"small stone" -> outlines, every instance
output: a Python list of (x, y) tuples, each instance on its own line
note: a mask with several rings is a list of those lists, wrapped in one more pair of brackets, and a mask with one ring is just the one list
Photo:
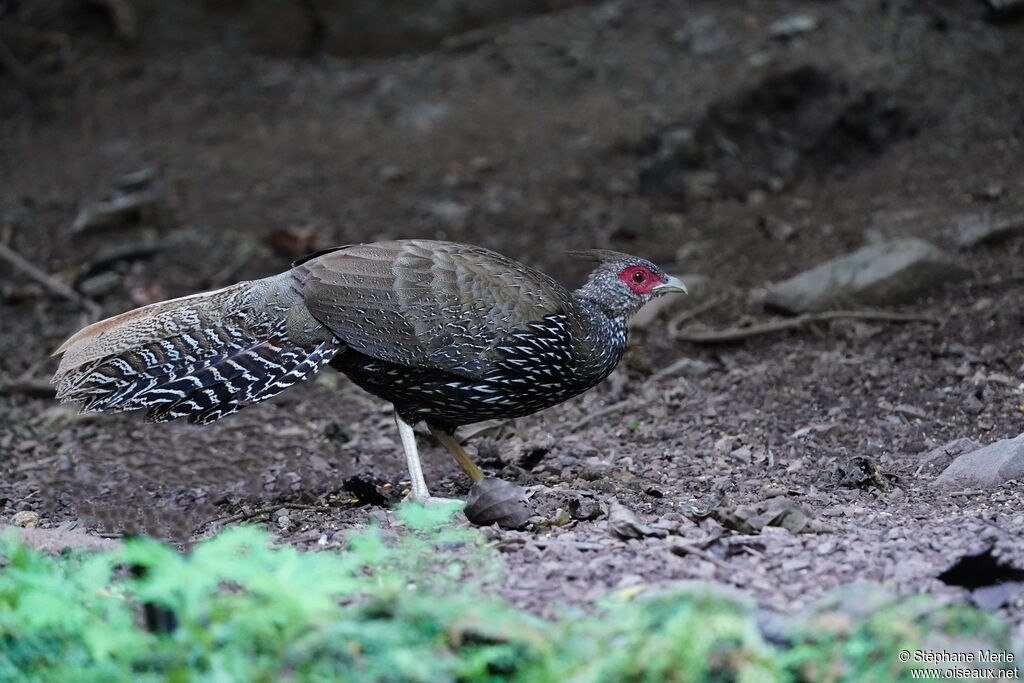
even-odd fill
[(154, 210), (158, 194), (151, 189), (119, 195), (111, 199), (95, 203), (91, 206), (80, 211), (71, 227), (71, 233), (78, 234), (98, 230), (116, 228), (138, 224), (146, 220)]
[(18, 511), (12, 518), (12, 524), (19, 527), (26, 528), (37, 528), (39, 521), (39, 515), (34, 511)]
[(985, 406), (980, 399), (973, 395), (971, 395), (965, 400), (961, 406), (964, 411), (969, 414), (976, 415), (984, 411)]
[(378, 173), (380, 179), (386, 182), (395, 182), (407, 177), (408, 173), (398, 166), (394, 165), (389, 165), (382, 167)]
[(105, 271), (79, 281), (77, 285), (78, 291), (85, 297), (94, 299), (103, 297), (113, 291), (120, 286), (122, 281), (121, 276), (118, 272), (112, 271)]
[(786, 242), (790, 241), (796, 237), (798, 232), (795, 226), (791, 223), (772, 216), (765, 215), (760, 217), (757, 221), (757, 228), (769, 239), (780, 242)]
[(739, 441), (734, 435), (723, 435), (714, 443), (714, 452), (718, 455), (722, 456), (730, 454), (734, 450), (739, 447)]
[(776, 21), (769, 25), (768, 30), (769, 36), (775, 39), (786, 40), (794, 38), (798, 36), (812, 32), (817, 28), (819, 24), (817, 19), (813, 16), (805, 14), (791, 14)]
[(602, 464), (589, 464), (582, 467), (579, 473), (580, 478), (587, 481), (595, 481), (606, 478), (609, 474), (611, 469), (608, 465)]
[(637, 539), (646, 537), (665, 538), (669, 531), (641, 523), (633, 512), (613, 498), (609, 506), (608, 528), (612, 535), (622, 540)]
[(568, 512), (573, 519), (584, 521), (591, 521), (597, 519), (603, 514), (599, 503), (595, 499), (581, 496), (581, 497), (570, 499), (568, 502)]
[(752, 450), (749, 448), (744, 446), (734, 450), (730, 453), (730, 457), (741, 462), (748, 463), (752, 462)]
[(468, 170), (473, 173), (482, 173), (490, 171), (494, 169), (496, 165), (495, 161), (489, 157), (483, 156), (478, 156), (471, 159), (467, 165)]
[(685, 46), (692, 55), (699, 56), (707, 56), (723, 50), (729, 45), (729, 37), (713, 14), (704, 14), (693, 18), (681, 29), (675, 31), (672, 35), (673, 42)]

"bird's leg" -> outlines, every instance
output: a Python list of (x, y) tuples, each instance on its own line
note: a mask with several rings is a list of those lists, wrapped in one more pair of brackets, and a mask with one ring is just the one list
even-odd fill
[(411, 491), (409, 498), (414, 501), (424, 504), (450, 504), (463, 502), (454, 499), (438, 498), (430, 496), (423, 474), (414, 433), (413, 427), (402, 419), (396, 410), (395, 415), (395, 421), (401, 437), (411, 481)]
[(459, 464), (473, 482), (481, 481), (484, 477), (484, 473), (473, 461), (469, 455), (462, 447), (457, 438), (452, 434), (440, 428), (427, 424), (433, 436), (450, 451)]

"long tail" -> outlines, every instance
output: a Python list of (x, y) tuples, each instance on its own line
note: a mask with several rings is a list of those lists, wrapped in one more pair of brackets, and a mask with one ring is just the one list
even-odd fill
[(240, 283), (223, 289), (150, 305), (92, 324), (71, 337), (55, 353), (63, 355), (54, 379), (58, 398), (65, 402), (83, 402), (83, 412), (147, 410), (146, 419), (157, 423), (187, 416), (190, 422), (206, 424), (275, 395), (314, 373), (334, 356), (339, 347), (331, 339), (300, 346), (289, 339), (286, 316), (268, 312), (265, 295), (267, 280)]

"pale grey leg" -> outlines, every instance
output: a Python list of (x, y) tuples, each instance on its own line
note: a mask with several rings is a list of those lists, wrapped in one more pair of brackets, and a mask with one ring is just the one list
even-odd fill
[(396, 411), (395, 416), (395, 421), (401, 437), (411, 481), (411, 492), (408, 498), (424, 504), (444, 504), (463, 503), (457, 499), (437, 498), (430, 496), (423, 474), (413, 427), (404, 421)]

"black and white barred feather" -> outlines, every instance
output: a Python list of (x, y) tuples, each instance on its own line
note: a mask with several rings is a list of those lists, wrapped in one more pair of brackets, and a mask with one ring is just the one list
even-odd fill
[(146, 307), (93, 325), (69, 340), (59, 351), (65, 355), (55, 379), (60, 400), (83, 403), (83, 412), (147, 410), (146, 419), (155, 423), (184, 418), (203, 425), (274, 396), (318, 371), (339, 349), (334, 339), (298, 344), (289, 338), (286, 317), (272, 315), (264, 304), (259, 281)]

